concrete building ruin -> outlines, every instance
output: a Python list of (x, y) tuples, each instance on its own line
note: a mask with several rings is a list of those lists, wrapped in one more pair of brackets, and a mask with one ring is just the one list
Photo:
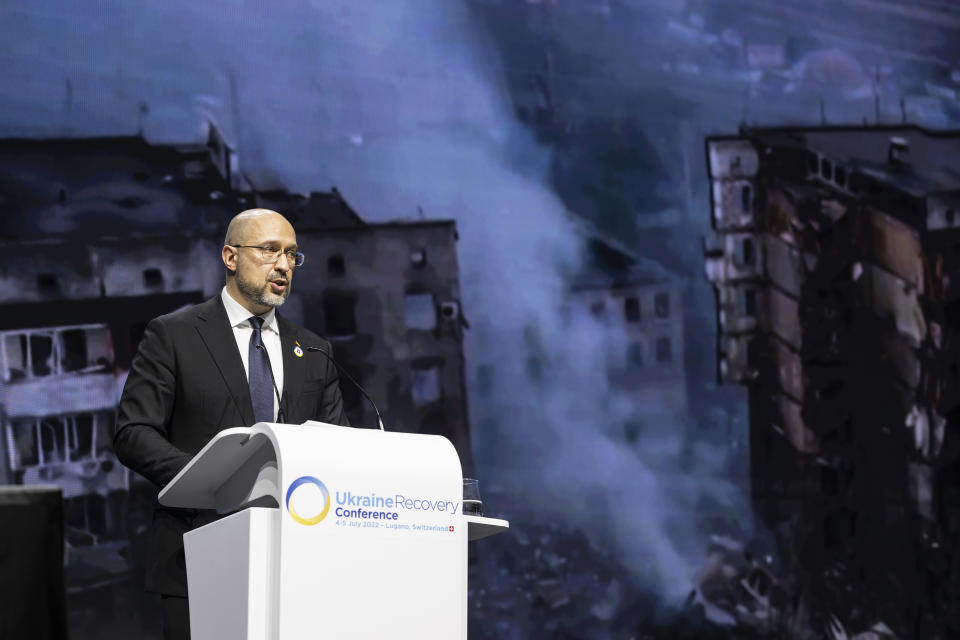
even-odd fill
[[(236, 172), (236, 157), (213, 126), (205, 145), (155, 146), (138, 137), (53, 140), (0, 140), (0, 297), (5, 313), (0, 316), (0, 484), (58, 483), (64, 490), (69, 550), (68, 587), (75, 592), (125, 580), (137, 569), (139, 533), (149, 526), (149, 509), (157, 489), (119, 465), (110, 448), (119, 396), (143, 329), (152, 318), (218, 294), (224, 283), (219, 251), (227, 222), (237, 211), (256, 206), (275, 208), (292, 220), (307, 261), (281, 314), (331, 340), (338, 360), (379, 403), (389, 430), (444, 434), (456, 445), (466, 473), (472, 465), (465, 393), (456, 226), (451, 220), (367, 225), (336, 191), (301, 195), (280, 191), (255, 191)], [(375, 425), (373, 413), (348, 381), (341, 382), (348, 414), (355, 425)]]
[(636, 416), (622, 426), (624, 440), (634, 443), (645, 419), (653, 420), (669, 415), (682, 419), (687, 410), (687, 392), (684, 359), (684, 313), (683, 305), (684, 279), (653, 260), (637, 255), (616, 240), (592, 230), (588, 234), (588, 258), (584, 270), (571, 284), (568, 305), (590, 314), (623, 334), (626, 342), (624, 352), (607, 354), (607, 375), (609, 386), (628, 395), (636, 406)]
[(956, 589), (957, 576), (946, 570), (957, 559), (960, 527), (957, 431), (960, 404), (958, 323), (960, 319), (960, 199), (960, 132), (933, 132), (910, 126), (744, 129), (738, 135), (708, 138), (706, 148), (712, 192), (711, 222), (716, 233), (706, 243), (706, 272), (716, 291), (718, 326), (718, 377), (723, 382), (744, 385), (749, 389), (752, 492), (758, 510), (797, 559), (798, 570), (839, 616), (886, 606), (883, 621), (907, 637), (929, 637), (956, 614), (936, 605)]

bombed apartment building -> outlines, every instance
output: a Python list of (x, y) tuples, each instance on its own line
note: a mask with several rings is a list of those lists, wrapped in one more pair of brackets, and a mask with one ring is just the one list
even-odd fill
[[(668, 420), (670, 424), (686, 424), (688, 412), (684, 333), (684, 296), (686, 280), (655, 261), (639, 255), (618, 239), (605, 234), (588, 222), (570, 217), (585, 249), (575, 271), (570, 272), (556, 300), (550, 294), (544, 307), (551, 314), (546, 322), (534, 317), (515, 324), (522, 337), (522, 350), (506, 353), (493, 350), (478, 353), (470, 362), (477, 402), (471, 405), (471, 422), (482, 436), (473, 450), (483, 462), (502, 474), (487, 485), (502, 505), (514, 498), (502, 477), (512, 471), (506, 466), (496, 467), (513, 452), (505, 446), (507, 429), (524, 428), (530, 414), (553, 411), (557, 397), (580, 391), (566, 385), (570, 366), (585, 371), (584, 383), (603, 389), (606, 413), (589, 421), (570, 416), (558, 418), (576, 420), (578, 425), (588, 425), (617, 442), (639, 446), (645, 428)], [(587, 363), (577, 360), (582, 344), (567, 350), (551, 347), (545, 331), (566, 331), (566, 340), (598, 340), (588, 344), (598, 358)], [(475, 318), (472, 330), (482, 335), (491, 319)], [(536, 434), (529, 440), (537, 455), (543, 454)], [(508, 376), (500, 373), (506, 368), (512, 369)], [(516, 384), (523, 384), (522, 392), (516, 391)], [(604, 367), (594, 371), (593, 364)]]
[(707, 139), (714, 235), (706, 243), (706, 269), (716, 293), (718, 321), (718, 374), (721, 381), (749, 388), (752, 494), (758, 510), (802, 569), (799, 580), (820, 595), (838, 617), (879, 617), (905, 637), (927, 637), (956, 621), (955, 598), (960, 521), (958, 449), (960, 325), (960, 199), (960, 132), (935, 133), (914, 127), (743, 129), (740, 135)]
[(611, 388), (623, 392), (635, 402), (636, 412), (622, 427), (625, 441), (636, 442), (644, 420), (661, 418), (666, 415), (682, 417), (687, 410), (686, 380), (684, 364), (683, 279), (655, 261), (638, 255), (616, 240), (593, 230), (587, 232), (587, 258), (582, 272), (572, 283), (568, 300), (572, 311), (588, 312), (595, 318), (622, 333), (625, 339), (623, 350), (607, 354), (607, 376)]
[[(183, 146), (153, 145), (139, 137), (0, 141), (0, 298), (4, 311), (0, 316), (0, 484), (57, 484), (63, 488), (69, 549), (68, 587), (74, 595), (128, 580), (139, 568), (142, 539), (156, 489), (119, 465), (111, 450), (118, 399), (140, 337), (150, 319), (219, 294), (224, 280), (220, 249), (227, 222), (237, 211), (255, 206), (277, 208), (294, 223), (307, 263), (297, 270), (293, 292), (280, 313), (330, 339), (339, 360), (379, 403), (388, 429), (447, 435), (457, 447), (466, 471), (471, 465), (464, 385), (456, 227), (451, 221), (366, 225), (336, 191), (299, 195), (281, 191), (257, 191), (236, 175), (236, 157), (212, 126), (207, 144)], [(375, 426), (374, 414), (349, 381), (341, 384), (350, 418), (355, 425)]]
[(68, 551), (67, 589), (73, 594), (106, 589), (134, 578), (140, 551), (133, 538), (148, 525), (150, 489), (120, 465), (111, 450), (119, 394), (140, 335), (152, 317), (201, 300), (219, 276), (204, 270), (203, 254), (218, 247), (190, 234), (214, 228), (229, 211), (222, 198), (231, 188), (231, 153), (213, 127), (206, 145), (152, 146), (139, 137), (56, 140), (0, 140), (0, 297), (4, 312), (0, 318), (0, 482), (11, 484), (57, 484), (63, 489)]
[[(452, 221), (422, 221), (362, 225), (316, 230), (308, 226), (298, 233), (298, 243), (308, 259), (288, 303), (293, 320), (330, 340), (338, 361), (378, 404), (387, 429), (444, 435), (456, 446), (466, 474), (472, 468), (465, 389), (463, 346), (464, 319), (461, 313), (456, 224)], [(375, 426), (377, 421), (372, 407), (349, 381), (340, 380), (346, 409), (353, 425)]]

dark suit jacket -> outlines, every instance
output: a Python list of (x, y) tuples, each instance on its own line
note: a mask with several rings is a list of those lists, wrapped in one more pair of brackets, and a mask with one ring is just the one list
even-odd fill
[[(132, 364), (120, 401), (114, 447), (120, 461), (162, 489), (215, 434), (225, 428), (255, 424), (248, 383), (237, 344), (219, 294), (204, 303), (157, 318), (148, 325)], [(284, 387), (280, 405), (287, 423), (299, 424), (309, 419), (347, 426), (335, 365), (321, 353), (304, 352), (300, 358), (294, 354), (295, 341), (303, 347), (321, 346), (329, 350), (330, 344), (315, 334), (277, 316), (283, 357)], [(156, 504), (148, 557), (146, 585), (148, 591), (183, 596), (187, 594), (182, 534), (216, 519), (214, 512), (167, 508)]]

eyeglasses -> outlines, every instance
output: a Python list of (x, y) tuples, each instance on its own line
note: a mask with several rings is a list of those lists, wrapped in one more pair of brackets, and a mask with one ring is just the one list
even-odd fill
[(285, 255), (290, 265), (297, 267), (302, 266), (305, 260), (305, 256), (302, 252), (291, 250), (285, 251), (268, 247), (249, 245), (227, 245), (237, 248), (248, 248), (257, 249), (260, 259), (267, 263), (273, 263), (279, 260), (280, 256)]

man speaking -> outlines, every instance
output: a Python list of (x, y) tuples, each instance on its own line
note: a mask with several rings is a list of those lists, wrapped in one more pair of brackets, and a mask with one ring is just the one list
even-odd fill
[[(219, 295), (203, 303), (155, 319), (147, 325), (121, 396), (114, 446), (118, 460), (162, 489), (213, 436), (223, 428), (279, 421), (296, 425), (310, 419), (347, 426), (336, 370), (330, 359), (305, 353), (306, 346), (321, 346), (331, 353), (329, 344), (313, 333), (284, 320), (276, 311), (289, 295), (295, 269), (304, 263), (293, 227), (281, 214), (265, 209), (251, 209), (236, 215), (229, 224), (221, 254), (226, 270), (226, 284)], [(183, 534), (216, 519), (215, 512), (168, 508), (156, 505), (147, 560), (146, 589), (161, 595), (165, 639), (190, 638)]]

